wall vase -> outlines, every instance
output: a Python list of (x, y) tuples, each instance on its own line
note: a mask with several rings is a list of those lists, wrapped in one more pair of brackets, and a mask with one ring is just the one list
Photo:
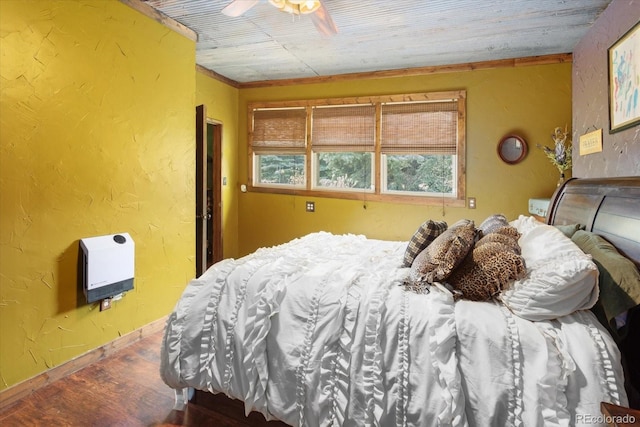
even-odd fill
[(565, 181), (565, 176), (564, 172), (561, 172), (559, 178), (559, 179), (557, 183), (557, 187), (563, 186), (562, 185)]

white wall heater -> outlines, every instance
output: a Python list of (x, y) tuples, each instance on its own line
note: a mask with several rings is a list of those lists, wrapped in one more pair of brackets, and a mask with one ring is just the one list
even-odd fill
[(110, 298), (123, 292), (133, 289), (134, 273), (135, 245), (133, 240), (128, 233), (115, 234), (80, 239), (81, 257), (81, 278), (85, 295), (88, 303)]

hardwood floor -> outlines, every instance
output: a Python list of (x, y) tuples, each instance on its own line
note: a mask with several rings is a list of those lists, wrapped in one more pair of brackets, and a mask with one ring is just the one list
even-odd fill
[(238, 403), (225, 398), (217, 401), (217, 411), (212, 411), (190, 403), (185, 411), (173, 411), (174, 393), (160, 378), (159, 367), (162, 332), (158, 332), (135, 343), (102, 360), (36, 391), (0, 414), (0, 427), (27, 426), (160, 426), (244, 426), (269, 425), (260, 414), (255, 413), (246, 419)]

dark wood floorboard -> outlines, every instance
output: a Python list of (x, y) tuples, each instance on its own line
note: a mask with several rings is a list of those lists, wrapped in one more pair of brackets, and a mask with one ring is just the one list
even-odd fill
[(216, 400), (216, 411), (198, 405), (188, 404), (186, 411), (173, 411), (174, 393), (161, 379), (159, 372), (162, 332), (158, 332), (135, 343), (104, 359), (34, 392), (0, 414), (0, 427), (45, 426), (93, 426), (97, 427), (128, 426), (166, 427), (173, 426), (210, 426), (233, 427), (269, 425), (260, 414), (254, 413), (248, 418), (244, 417), (241, 404), (225, 398)]

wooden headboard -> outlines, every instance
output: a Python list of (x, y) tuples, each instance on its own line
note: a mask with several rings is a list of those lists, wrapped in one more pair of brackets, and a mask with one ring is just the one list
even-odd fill
[[(622, 178), (580, 179), (570, 179), (556, 190), (549, 206), (546, 223), (554, 225), (583, 224), (587, 230), (603, 237), (611, 243), (624, 255), (640, 267), (640, 177), (626, 177)], [(640, 409), (640, 368), (629, 361), (639, 361), (640, 353), (637, 348), (637, 343), (640, 338), (640, 304), (626, 312), (626, 337), (619, 337), (617, 342), (622, 354), (626, 380), (625, 385), (631, 408)]]
[(603, 237), (615, 246), (620, 252), (640, 266), (640, 177), (625, 177), (621, 178), (581, 179), (572, 178), (557, 189), (552, 198), (547, 215), (547, 223), (553, 225), (582, 224), (590, 231)]

